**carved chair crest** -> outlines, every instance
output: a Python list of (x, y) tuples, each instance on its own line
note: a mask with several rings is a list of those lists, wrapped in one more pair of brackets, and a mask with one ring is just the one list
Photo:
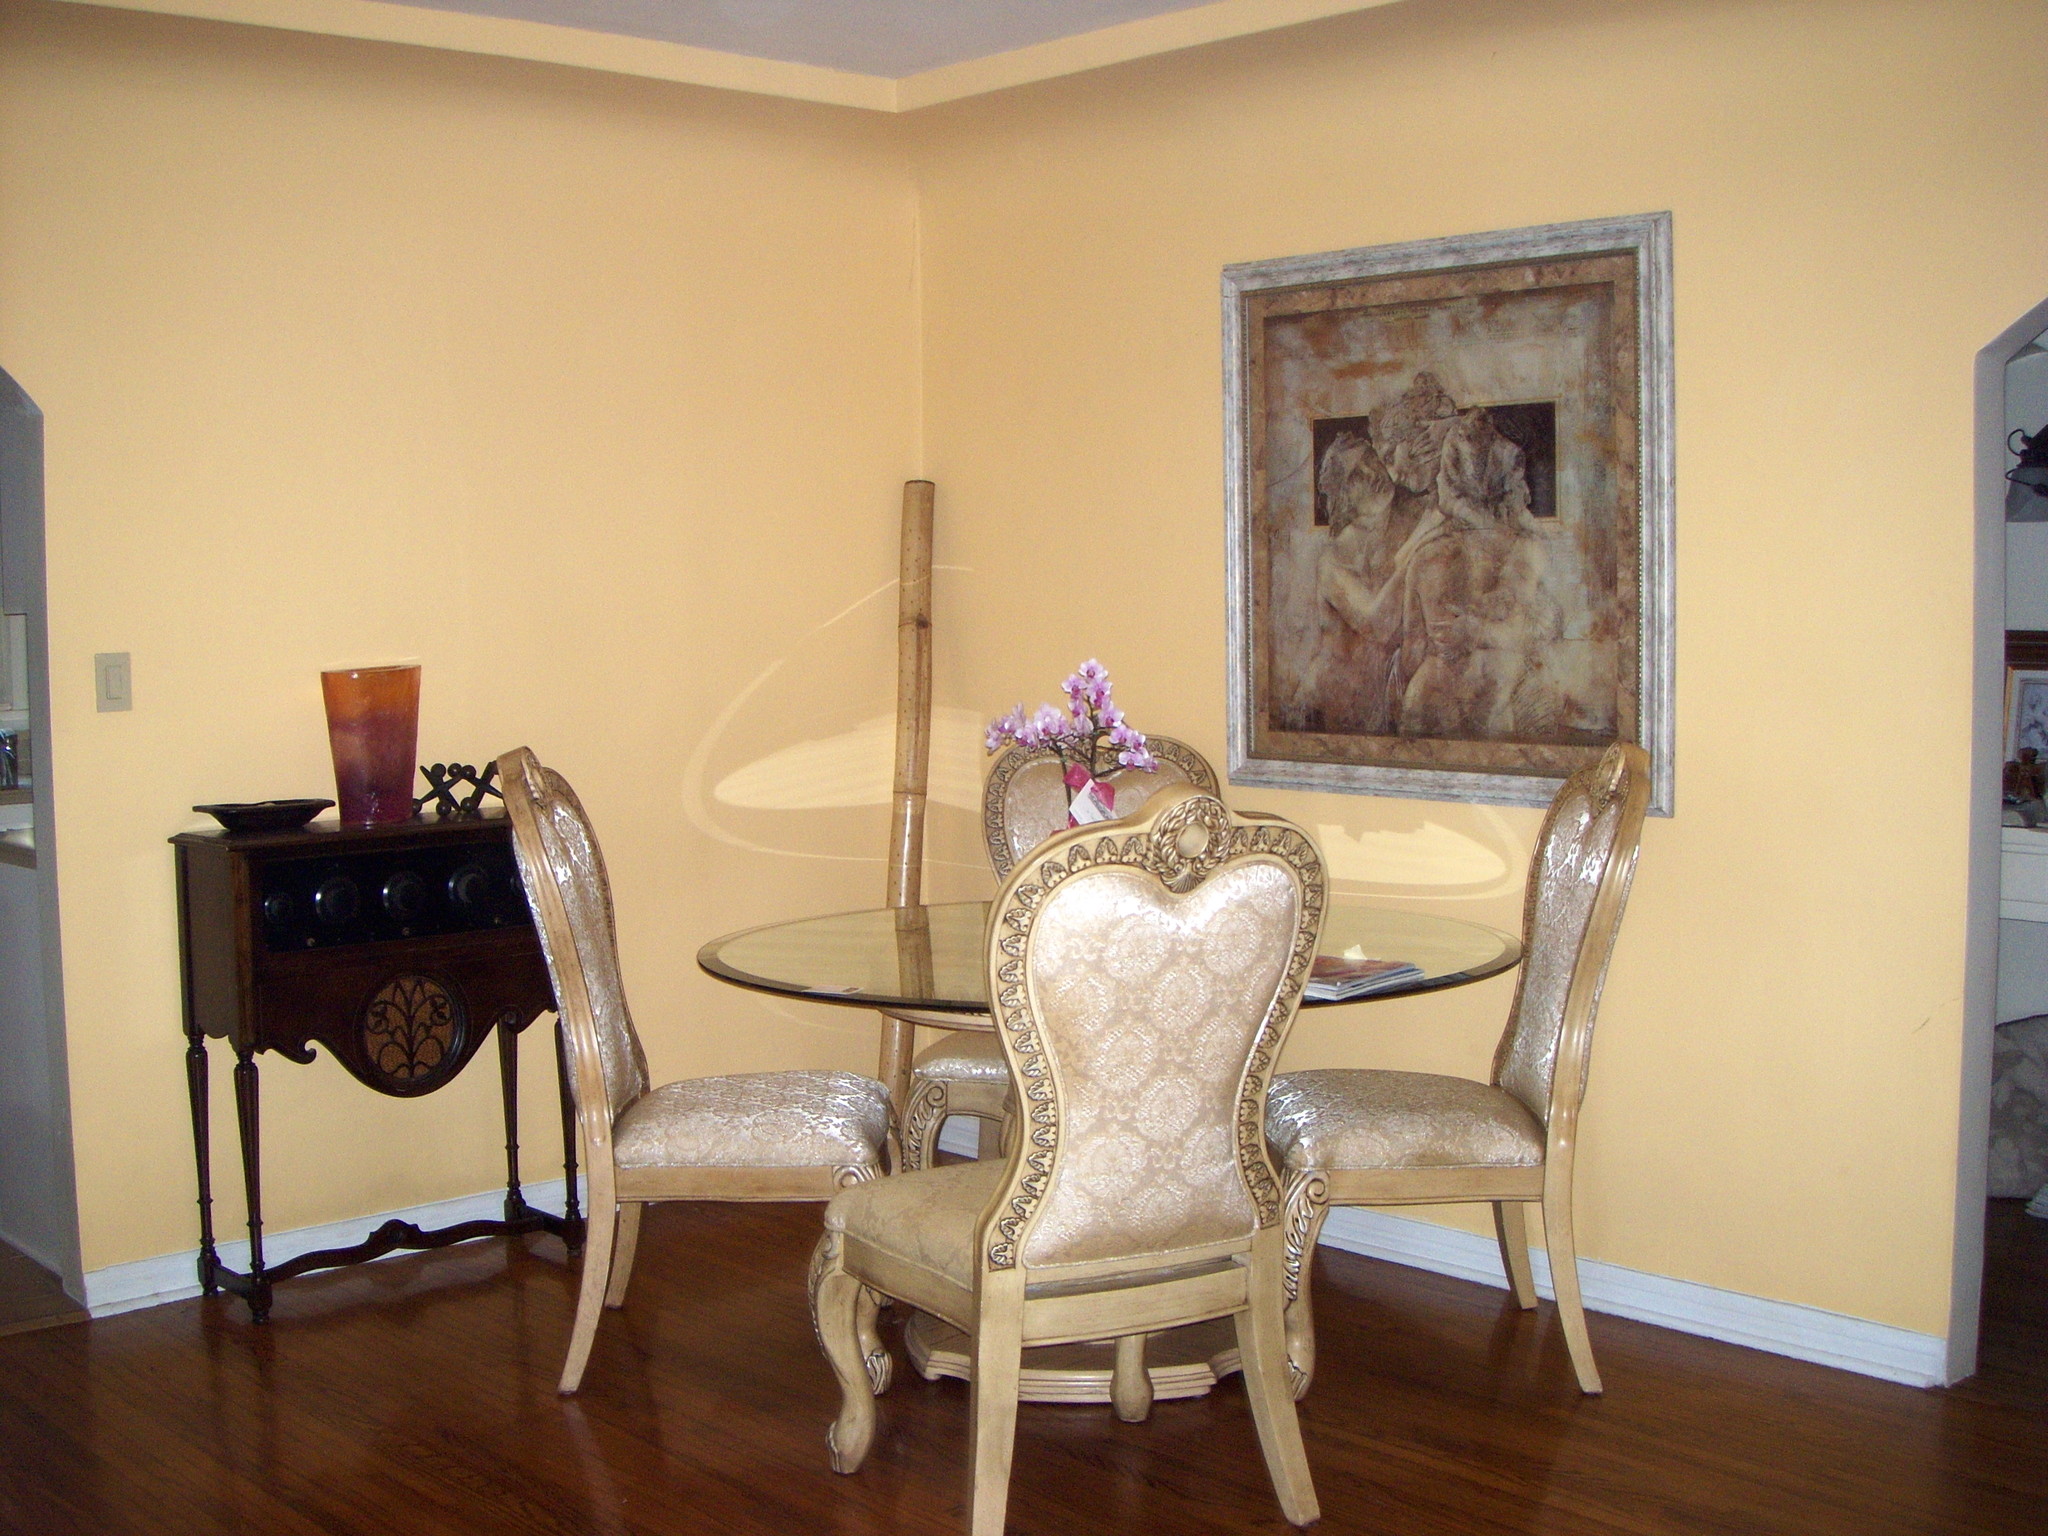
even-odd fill
[[(1066, 829), (1066, 803), (1061, 762), (1054, 748), (1012, 746), (998, 757), (983, 788), (983, 834), (990, 861), (998, 879), (1007, 879), (1016, 864), (1043, 840)], [(1109, 777), (1119, 790), (1119, 810), (1133, 815), (1151, 795), (1177, 783), (1187, 783), (1213, 796), (1219, 789), (1214, 769), (1195, 749), (1173, 738), (1153, 736), (1147, 742), (1161, 768), (1154, 774), (1121, 769)]]

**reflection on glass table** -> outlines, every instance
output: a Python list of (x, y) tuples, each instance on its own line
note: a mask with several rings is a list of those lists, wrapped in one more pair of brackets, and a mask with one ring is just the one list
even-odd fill
[[(697, 960), (706, 971), (733, 984), (821, 1002), (961, 1014), (961, 1028), (987, 1027), (985, 902), (964, 902), (898, 909), (872, 909), (770, 924), (717, 938), (701, 948)], [(1396, 961), (1415, 967), (1367, 997), (1400, 996), (1461, 985), (1507, 971), (1521, 959), (1519, 940), (1478, 923), (1407, 911), (1339, 895), (1331, 897), (1318, 953), (1319, 963), (1337, 959)], [(1329, 1006), (1331, 1001), (1310, 996), (1304, 1007)]]

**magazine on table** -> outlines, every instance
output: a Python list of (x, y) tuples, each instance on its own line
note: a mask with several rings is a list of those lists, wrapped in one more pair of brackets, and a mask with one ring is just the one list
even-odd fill
[(1404, 989), (1424, 979), (1424, 972), (1412, 963), (1394, 960), (1318, 955), (1304, 990), (1305, 999), (1319, 1001), (1343, 1001), (1387, 991)]

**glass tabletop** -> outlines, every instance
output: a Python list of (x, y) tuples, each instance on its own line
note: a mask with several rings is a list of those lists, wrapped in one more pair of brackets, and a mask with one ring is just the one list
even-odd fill
[[(776, 923), (729, 934), (702, 946), (697, 957), (702, 969), (733, 984), (822, 1002), (983, 1015), (988, 1009), (985, 979), (985, 901), (874, 909)], [(1318, 956), (1405, 961), (1419, 968), (1420, 977), (1351, 1001), (1367, 1001), (1466, 984), (1507, 971), (1522, 958), (1519, 940), (1481, 924), (1389, 907), (1339, 895), (1331, 896)], [(1333, 1002), (1308, 999), (1303, 1007), (1332, 1006)]]

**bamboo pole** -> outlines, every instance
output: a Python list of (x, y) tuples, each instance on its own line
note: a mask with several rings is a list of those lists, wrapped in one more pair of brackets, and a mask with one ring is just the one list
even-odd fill
[[(931, 729), (932, 652), (931, 585), (934, 485), (925, 480), (905, 482), (902, 507), (899, 593), (897, 723), (887, 904), (900, 910), (899, 934), (912, 939), (911, 952), (922, 954), (929, 970), (929, 941), (919, 946), (907, 929), (922, 927), (921, 884)], [(879, 1075), (900, 1115), (907, 1105), (915, 1032), (911, 1022), (884, 1014)], [(929, 982), (929, 977), (904, 976), (905, 982)]]

